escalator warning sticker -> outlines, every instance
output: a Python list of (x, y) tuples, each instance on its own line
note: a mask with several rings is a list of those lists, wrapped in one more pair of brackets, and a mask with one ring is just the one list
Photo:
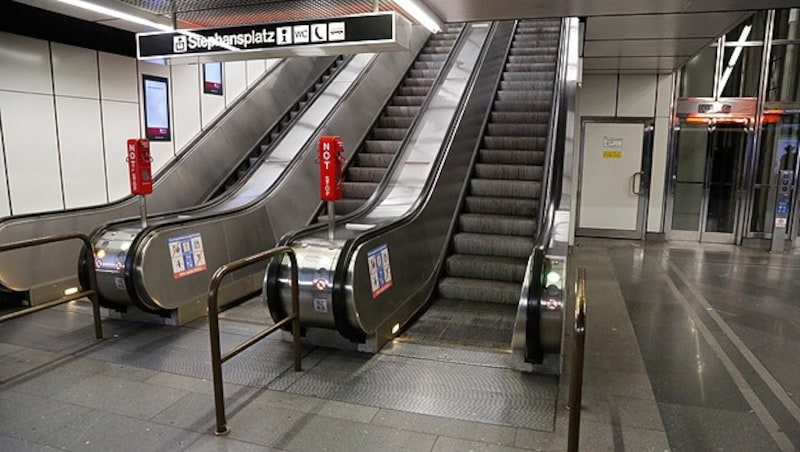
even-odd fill
[(393, 286), (392, 275), (389, 260), (388, 247), (385, 243), (367, 252), (367, 259), (369, 268), (372, 293), (372, 297), (376, 298), (381, 294)]
[(207, 269), (202, 240), (200, 233), (195, 233), (189, 235), (178, 237), (168, 239), (168, 243), (174, 278), (178, 279), (188, 275), (203, 271)]

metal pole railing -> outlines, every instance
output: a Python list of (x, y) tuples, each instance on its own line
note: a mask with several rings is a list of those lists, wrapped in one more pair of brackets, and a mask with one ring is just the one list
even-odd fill
[[(230, 431), (226, 420), (224, 398), (224, 390), (222, 376), (222, 364), (291, 322), (294, 351), (294, 371), (301, 371), (301, 356), (299, 310), (299, 296), (297, 262), (293, 249), (287, 246), (283, 246), (234, 261), (218, 268), (214, 274), (210, 283), (208, 299), (208, 311), (215, 407), (216, 415), (216, 425), (215, 436), (227, 435)], [(253, 264), (283, 254), (288, 255), (291, 263), (291, 278), (292, 314), (235, 347), (223, 355), (220, 344), (218, 295), (221, 283), (225, 276), (235, 271)]]
[(0, 245), (0, 253), (20, 249), (75, 239), (83, 241), (88, 281), (89, 289), (79, 287), (76, 292), (57, 299), (11, 313), (0, 317), (0, 323), (24, 316), (79, 299), (86, 297), (91, 301), (93, 311), (95, 335), (97, 339), (102, 339), (102, 327), (100, 315), (100, 309), (94, 262), (93, 248), (90, 239), (85, 234), (77, 233), (68, 233), (21, 241)]
[(585, 293), (586, 273), (585, 268), (579, 268), (576, 289), (575, 315), (573, 337), (573, 349), (571, 374), (568, 405), (569, 411), (568, 444), (567, 450), (571, 452), (579, 451), (580, 417), (582, 398), (582, 389), (586, 323), (586, 297)]

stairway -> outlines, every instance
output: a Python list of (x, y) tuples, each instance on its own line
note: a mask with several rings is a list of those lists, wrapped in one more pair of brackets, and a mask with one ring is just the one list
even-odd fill
[(520, 21), (515, 32), (487, 126), (453, 237), (450, 252), (437, 287), (438, 294), (427, 311), (407, 331), (403, 340), (506, 349), (510, 346), (514, 320), (528, 258), (532, 251), (538, 226), (539, 204), (543, 188), (543, 172), (558, 49), (560, 25), (555, 21)]
[(343, 66), (345, 60), (343, 56), (337, 56), (331, 65), (306, 93), (299, 98), (289, 111), (285, 113), (281, 121), (265, 134), (260, 143), (243, 159), (239, 163), (231, 173), (212, 193), (207, 199), (207, 202), (222, 195), (251, 171), (279, 138), (294, 121), (297, 116), (304, 111), (306, 106), (315, 98), (323, 88), (327, 86), (328, 82)]
[[(344, 171), (343, 186), (343, 199), (335, 202), (335, 212), (337, 217), (356, 210), (374, 193), (394, 158), (411, 125), (418, 113), (456, 41), (463, 26), (462, 24), (448, 24), (443, 31), (430, 37), (379, 117), (368, 136), (356, 151)], [(327, 205), (323, 205), (321, 212), (315, 221), (327, 221)]]

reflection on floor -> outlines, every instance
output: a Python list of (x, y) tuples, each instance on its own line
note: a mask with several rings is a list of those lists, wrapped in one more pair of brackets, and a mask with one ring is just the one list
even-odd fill
[[(0, 450), (243, 450), (247, 451), (386, 450), (564, 450), (566, 441), (566, 392), (569, 370), (560, 378), (525, 375), (508, 370), (503, 351), (463, 349), (397, 341), (374, 356), (317, 348), (306, 348), (301, 373), (290, 371), (291, 346), (278, 338), (269, 339), (225, 364), (227, 412), (232, 432), (229, 437), (213, 437), (214, 416), (205, 319), (179, 328), (104, 319), (105, 340), (93, 340), (90, 311), (85, 303), (74, 303), (0, 325)], [(800, 310), (798, 306), (800, 256), (735, 247), (693, 244), (579, 239), (571, 255), (573, 264), (587, 267), (589, 307), (586, 368), (581, 431), (581, 450), (759, 450), (797, 450), (800, 446), (800, 410), (793, 400), (800, 389), (800, 361), (794, 358), (800, 350)], [(227, 349), (260, 329), (267, 317), (258, 299), (223, 313), (222, 344)]]

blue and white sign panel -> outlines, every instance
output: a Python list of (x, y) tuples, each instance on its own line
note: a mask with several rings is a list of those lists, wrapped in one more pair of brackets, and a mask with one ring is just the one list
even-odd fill
[(375, 298), (393, 286), (392, 276), (389, 259), (388, 247), (385, 243), (367, 252), (367, 257), (370, 275), (372, 294), (373, 298)]
[(195, 273), (206, 270), (206, 260), (204, 254), (202, 239), (200, 233), (195, 233), (189, 235), (167, 239), (170, 252), (174, 277), (176, 279)]

